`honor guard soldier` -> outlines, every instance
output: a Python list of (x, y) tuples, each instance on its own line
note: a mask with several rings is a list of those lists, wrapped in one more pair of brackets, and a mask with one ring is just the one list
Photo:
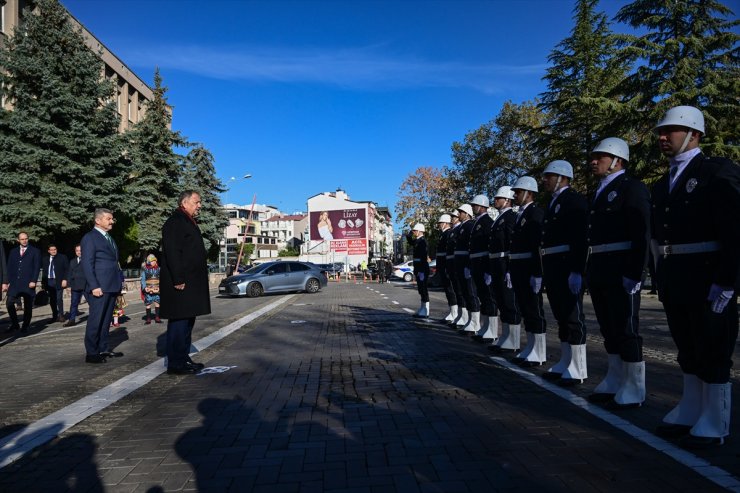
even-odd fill
[(510, 275), (517, 302), (522, 314), (527, 335), (527, 345), (512, 361), (526, 367), (541, 365), (546, 361), (546, 327), (541, 290), (542, 282), (542, 270), (540, 258), (540, 245), (544, 212), (533, 203), (534, 195), (538, 190), (536, 179), (529, 176), (521, 176), (512, 187), (515, 202), (519, 207), (513, 230), (509, 256)]
[(503, 350), (516, 351), (520, 350), (520, 331), (521, 315), (516, 304), (509, 272), (509, 247), (516, 217), (516, 213), (512, 209), (513, 192), (509, 186), (502, 186), (497, 191), (494, 201), (494, 206), (499, 213), (491, 228), (489, 243), (489, 269), (492, 279), (491, 286), (495, 301), (499, 312), (502, 329), (500, 338), (489, 346), (489, 350), (496, 352)]
[(437, 244), (436, 265), (436, 272), (440, 279), (440, 283), (444, 290), (450, 311), (446, 317), (442, 321), (447, 322), (451, 322), (455, 320), (458, 310), (456, 297), (452, 286), (452, 282), (447, 273), (447, 247), (450, 235), (452, 231), (450, 227), (451, 219), (450, 214), (442, 214), (438, 221), (438, 228), (441, 232), (439, 240)]
[(678, 404), (663, 420), (664, 424), (656, 432), (663, 437), (682, 437), (681, 444), (692, 449), (721, 445), (729, 434), (731, 403), (730, 372), (732, 357), (738, 334), (737, 300), (740, 234), (740, 168), (728, 159), (709, 157), (702, 153), (699, 146), (705, 131), (703, 113), (690, 105), (671, 108), (655, 128), (661, 153), (670, 158), (670, 171), (653, 185), (652, 231), (654, 255), (657, 261), (658, 293), (664, 307), (670, 331), (678, 350), (678, 362), (683, 373), (683, 394)]
[(447, 246), (446, 268), (447, 276), (450, 280), (455, 294), (456, 304), (453, 309), (456, 313), (454, 320), (450, 323), (454, 328), (458, 325), (463, 326), (467, 323), (469, 319), (461, 284), (455, 266), (455, 250), (459, 234), (461, 230), (461, 224), (458, 211), (455, 210), (450, 213), (451, 219), (451, 226)]
[(414, 237), (413, 264), (414, 274), (416, 278), (417, 288), (421, 298), (421, 302), (419, 310), (413, 316), (417, 318), (425, 318), (429, 317), (429, 307), (428, 278), (430, 270), (428, 260), (428, 252), (426, 240), (424, 237), (425, 227), (422, 223), (416, 223), (412, 229), (412, 233)]
[(461, 222), (460, 231), (457, 237), (455, 255), (455, 267), (457, 275), (465, 301), (468, 313), (468, 322), (461, 327), (458, 322), (461, 333), (467, 332), (476, 333), (480, 328), (480, 305), (472, 276), (470, 258), (470, 242), (471, 234), (474, 224), (472, 207), (468, 204), (463, 204), (458, 208), (458, 212)]
[(543, 188), (552, 195), (544, 217), (541, 245), (541, 254), (545, 288), (550, 307), (557, 322), (561, 351), (561, 359), (542, 376), (547, 380), (556, 381), (562, 385), (570, 385), (583, 382), (587, 377), (586, 338), (586, 328), (582, 302), (583, 295), (582, 278), (585, 268), (587, 251), (586, 244), (586, 221), (588, 205), (585, 197), (569, 186), (573, 176), (573, 167), (568, 161), (556, 160), (549, 163), (543, 172)]
[(470, 203), (472, 207), (475, 218), (470, 240), (470, 254), (471, 272), (480, 305), (480, 328), (473, 336), (476, 340), (485, 341), (492, 341), (498, 338), (498, 320), (496, 306), (490, 286), (492, 281), (488, 262), (490, 232), (493, 221), (492, 217), (488, 214), (489, 200), (486, 195), (476, 195)]
[(607, 354), (608, 366), (606, 375), (588, 398), (592, 403), (610, 403), (613, 408), (640, 406), (646, 397), (645, 370), (642, 351), (642, 339), (639, 333), (640, 287), (648, 256), (649, 224), (650, 210), (648, 189), (642, 182), (631, 177), (625, 171), (630, 157), (628, 144), (621, 139), (612, 137), (603, 140), (592, 150), (590, 164), (593, 175), (601, 180), (591, 201), (588, 217), (587, 240), (589, 247), (589, 257), (587, 269), (587, 284)]

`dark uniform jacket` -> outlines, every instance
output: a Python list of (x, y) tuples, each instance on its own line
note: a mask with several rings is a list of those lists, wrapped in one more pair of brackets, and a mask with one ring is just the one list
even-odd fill
[(484, 213), (473, 220), (474, 224), (471, 231), (470, 240), (470, 253), (488, 252), (490, 237), (490, 233), (493, 222), (493, 220), (488, 213)]
[(14, 247), (10, 252), (7, 264), (8, 277), (5, 282), (10, 284), (8, 291), (8, 297), (12, 298), (21, 293), (27, 294), (33, 296), (35, 293), (35, 288), (29, 288), (29, 283), (38, 281), (41, 259), (40, 251), (36, 248), (29, 244), (24, 255), (20, 256), (20, 246)]
[[(564, 245), (569, 246), (570, 250), (565, 253), (550, 254), (543, 256), (543, 261), (564, 261), (564, 265), (558, 265), (559, 270), (567, 269), (571, 273), (584, 273), (587, 253), (586, 238), (586, 220), (588, 204), (584, 196), (569, 187), (559, 193), (554, 202), (548, 207), (544, 217), (541, 244), (542, 248), (554, 247)], [(553, 264), (548, 263), (548, 268)]]
[(427, 278), (431, 269), (429, 269), (427, 243), (425, 237), (422, 236), (415, 239), (413, 253), (413, 267), (415, 275), (423, 272)]
[(68, 274), (68, 286), (71, 290), (80, 291), (85, 290), (86, 284), (84, 273), (82, 267), (81, 261), (78, 261), (78, 257), (75, 256), (69, 263)]
[(669, 192), (669, 176), (666, 175), (656, 182), (652, 190), (653, 203), (652, 212), (653, 239), (660, 245), (673, 245), (717, 241), (720, 246), (719, 251), (694, 254), (657, 255), (657, 268), (658, 288), (662, 299), (699, 301), (706, 298), (711, 284), (734, 288), (736, 293), (740, 287), (738, 271), (740, 260), (740, 167), (731, 161), (723, 158), (711, 158), (700, 153), (692, 159), (679, 176), (671, 192)]
[[(476, 221), (472, 220), (466, 221), (460, 225), (455, 244), (455, 252), (464, 252), (469, 253), (470, 249), (471, 234)], [(456, 256), (456, 268), (461, 268), (470, 267), (470, 258), (468, 254), (464, 256)]]
[(461, 230), (461, 223), (456, 223), (458, 224), (454, 225), (449, 229), (450, 233), (447, 241), (446, 250), (448, 256), (453, 256), (456, 249), (457, 245), (458, 238)]
[[(489, 239), (489, 252), (493, 253), (508, 252), (510, 247), (511, 238), (516, 217), (516, 214), (511, 208), (500, 214), (492, 224)], [(502, 267), (504, 271), (508, 271), (508, 256), (496, 258), (491, 261)]]
[(588, 269), (590, 286), (605, 285), (622, 285), (622, 276), (640, 282), (648, 257), (650, 209), (648, 188), (641, 182), (623, 173), (610, 182), (595, 199), (592, 197), (588, 216), (587, 241), (589, 246), (626, 242), (631, 242), (631, 247), (627, 250), (590, 254)]
[[(68, 272), (69, 262), (65, 254), (58, 253), (54, 257), (53, 264), (54, 262), (54, 271), (56, 286), (57, 288), (61, 287), (61, 282), (68, 279)], [(51, 257), (47, 255), (43, 257), (41, 266), (42, 274), (42, 286), (44, 290), (48, 287), (48, 282), (49, 266)]]
[(542, 231), (542, 227), (544, 216), (544, 211), (535, 204), (531, 203), (526, 208), (519, 219), (515, 221), (509, 250), (510, 254), (523, 253), (532, 253), (531, 258), (513, 261), (518, 266), (528, 271), (530, 275), (537, 277), (542, 277), (542, 270), (540, 258), (540, 246)]
[[(162, 229), (162, 256), (160, 266), (160, 296), (161, 300), (160, 315), (168, 319), (185, 319), (211, 313), (207, 259), (207, 254), (200, 230), (193, 219), (185, 212), (178, 208), (165, 222)], [(177, 290), (174, 286), (185, 283), (185, 289)]]
[(444, 272), (446, 267), (446, 258), (450, 236), (452, 233), (452, 228), (448, 228), (448, 229), (442, 232), (438, 241), (437, 245), (436, 266), (436, 270), (440, 272)]

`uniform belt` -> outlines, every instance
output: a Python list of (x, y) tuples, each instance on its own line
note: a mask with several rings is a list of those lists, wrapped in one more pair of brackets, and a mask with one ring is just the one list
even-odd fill
[(603, 244), (596, 245), (590, 246), (588, 250), (589, 254), (594, 254), (628, 250), (632, 247), (632, 241), (625, 241), (623, 242), (619, 242)]
[(656, 248), (658, 255), (687, 254), (703, 253), (712, 252), (720, 250), (720, 243), (716, 241), (711, 241), (709, 242), (701, 242), (684, 244), (666, 245), (657, 245)]
[(436, 257), (446, 257), (446, 253), (438, 253), (437, 252)]
[(492, 259), (507, 257), (508, 253), (503, 251), (501, 252), (489, 253), (489, 258)]
[(413, 262), (421, 262), (421, 259), (419, 258), (413, 258)]
[(544, 256), (552, 254), (568, 252), (570, 251), (570, 245), (559, 245), (557, 246), (542, 248), (540, 251), (541, 255)]
[(471, 253), (469, 258), (478, 258), (486, 256), (488, 256), (488, 252), (486, 251), (482, 252)]
[(450, 260), (454, 259), (455, 255), (454, 257), (454, 253), (453, 255), (446, 255), (446, 259), (449, 260)]
[(456, 256), (468, 256), (469, 254), (469, 252), (467, 251), (455, 251), (454, 254)]
[(508, 257), (512, 260), (525, 259), (532, 258), (532, 252), (528, 252), (524, 253), (510, 253)]

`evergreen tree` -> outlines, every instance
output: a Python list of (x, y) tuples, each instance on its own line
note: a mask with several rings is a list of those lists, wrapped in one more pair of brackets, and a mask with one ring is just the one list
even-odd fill
[(156, 250), (160, 243), (162, 226), (177, 204), (177, 197), (181, 189), (182, 168), (179, 158), (175, 151), (176, 146), (187, 146), (186, 140), (178, 132), (171, 130), (171, 110), (165, 97), (167, 88), (162, 85), (162, 79), (157, 68), (154, 79), (153, 99), (146, 104), (144, 116), (127, 134), (131, 167), (126, 184), (127, 200), (124, 206), (127, 213), (134, 219), (135, 223), (129, 231), (138, 233), (137, 241), (140, 248), (145, 251)]
[(622, 83), (631, 113), (632, 125), (640, 137), (641, 145), (632, 153), (642, 158), (638, 165), (649, 179), (665, 169), (654, 165), (664, 160), (657, 149), (652, 129), (668, 108), (684, 104), (698, 107), (704, 111), (707, 130), (702, 142), (702, 148), (710, 154), (729, 157), (737, 161), (740, 155), (737, 109), (737, 98), (740, 93), (740, 73), (737, 43), (740, 37), (732, 31), (739, 23), (730, 9), (716, 0), (637, 0), (619, 10), (616, 19), (646, 33), (639, 36), (625, 36), (623, 54), (641, 63)]
[(80, 31), (70, 23), (68, 14), (57, 0), (39, 0), (34, 3), (39, 11), (32, 13), (27, 8), (21, 23), (0, 52), (0, 81), (11, 110), (0, 109), (0, 197), (0, 237), (10, 239), (21, 229), (25, 229), (33, 239), (52, 239), (63, 244), (62, 233), (72, 238), (90, 225), (94, 207), (105, 206), (114, 209), (119, 199), (120, 186), (121, 146), (117, 131), (119, 119), (113, 102), (114, 88), (110, 82), (102, 79), (103, 63), (85, 44)]
[(219, 242), (224, 237), (224, 230), (228, 224), (228, 217), (220, 201), (219, 194), (225, 192), (226, 188), (216, 176), (213, 154), (202, 146), (198, 145), (187, 154), (184, 160), (181, 187), (182, 191), (189, 189), (197, 191), (201, 195), (202, 205), (198, 218), (198, 222), (208, 251), (213, 255), (218, 254)]
[(561, 41), (547, 58), (551, 64), (544, 78), (549, 87), (541, 96), (541, 106), (550, 116), (549, 124), (538, 130), (539, 138), (538, 146), (547, 160), (564, 159), (574, 165), (575, 179), (579, 179), (579, 171), (596, 143), (603, 138), (611, 136), (627, 137), (628, 128), (620, 128), (621, 121), (618, 100), (618, 83), (627, 73), (628, 65), (615, 55), (617, 51), (617, 38), (610, 30), (606, 15), (596, 11), (598, 0), (578, 0), (574, 9), (574, 26), (569, 37)]

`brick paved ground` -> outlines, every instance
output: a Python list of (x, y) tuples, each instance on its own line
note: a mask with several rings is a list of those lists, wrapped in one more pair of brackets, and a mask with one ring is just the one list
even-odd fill
[[(0, 471), (0, 492), (62, 491), (150, 492), (167, 491), (363, 492), (554, 491), (723, 491), (693, 470), (494, 361), (484, 347), (438, 323), (413, 321), (402, 307), (417, 308), (418, 298), (411, 285), (333, 283), (316, 295), (296, 295), (278, 309), (202, 352), (197, 358), (211, 366), (234, 366), (224, 373), (182, 377), (163, 375)], [(80, 363), (81, 335), (63, 332), (37, 337), (37, 342), (18, 340), (0, 347), (6, 383), (0, 394), (3, 426), (0, 437), (157, 358), (153, 350), (157, 335), (134, 319), (118, 348), (128, 353), (123, 361), (94, 366)], [(643, 333), (646, 339), (648, 401), (645, 407), (619, 414), (643, 430), (652, 430), (679, 396), (681, 380), (672, 346), (657, 300), (646, 295), (643, 300)], [(278, 297), (256, 300), (214, 299), (214, 315), (199, 324), (199, 337)], [(724, 447), (696, 455), (740, 478), (740, 432), (738, 419), (733, 420), (732, 437)], [(590, 312), (589, 361), (590, 380), (572, 393), (583, 397), (598, 383), (607, 365)], [(432, 292), (432, 315), (443, 317), (443, 294)], [(558, 358), (554, 329), (548, 336), (551, 363)]]

